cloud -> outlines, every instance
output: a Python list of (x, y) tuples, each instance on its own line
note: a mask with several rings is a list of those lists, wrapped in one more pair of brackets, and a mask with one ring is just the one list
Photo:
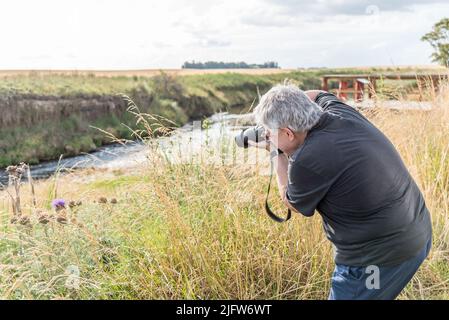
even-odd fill
[(289, 15), (280, 12), (274, 8), (262, 9), (258, 8), (249, 14), (245, 14), (240, 18), (240, 22), (244, 24), (263, 27), (288, 27), (293, 25), (295, 21), (295, 18)]
[(203, 42), (204, 45), (208, 47), (226, 47), (231, 45), (232, 44), (230, 41), (215, 39), (204, 39)]
[(445, 3), (447, 1), (441, 0), (344, 0), (317, 0), (313, 1), (303, 0), (262, 0), (268, 4), (275, 5), (283, 9), (284, 12), (293, 15), (311, 15), (363, 15), (386, 11), (411, 11), (411, 6), (419, 4)]
[(207, 19), (196, 19), (198, 20), (186, 21), (177, 21), (172, 24), (173, 27), (182, 30), (185, 34), (189, 36), (190, 40), (185, 44), (188, 46), (207, 48), (212, 47), (229, 47), (232, 43), (227, 37), (223, 29), (217, 25), (214, 25), (213, 22)]
[(203, 37), (200, 38), (190, 43), (191, 46), (199, 46), (204, 48), (217, 47), (227, 47), (231, 45), (232, 43), (229, 41), (219, 39), (215, 39)]

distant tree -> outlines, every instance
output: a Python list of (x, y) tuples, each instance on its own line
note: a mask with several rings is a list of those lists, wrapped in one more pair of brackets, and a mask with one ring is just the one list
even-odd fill
[(444, 18), (438, 22), (434, 25), (432, 31), (424, 35), (420, 40), (429, 42), (435, 51), (431, 56), (433, 61), (445, 66), (449, 68), (449, 18)]
[(238, 62), (226, 62), (208, 61), (203, 63), (201, 62), (195, 62), (193, 59), (192, 62), (187, 62), (187, 61), (183, 63), (182, 68), (201, 69), (236, 69), (259, 68), (279, 68), (278, 63), (273, 61), (266, 62), (262, 64), (248, 64), (242, 61)]

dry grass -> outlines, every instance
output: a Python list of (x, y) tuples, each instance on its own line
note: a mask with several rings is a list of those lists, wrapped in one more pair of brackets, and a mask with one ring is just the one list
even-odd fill
[[(267, 178), (258, 174), (258, 168), (250, 165), (216, 165), (200, 163), (171, 164), (153, 152), (145, 167), (111, 171), (85, 171), (59, 177), (56, 187), (54, 179), (36, 184), (37, 209), (31, 206), (31, 196), (26, 187), (22, 187), (23, 212), (31, 217), (31, 224), (9, 224), (10, 214), (8, 195), (3, 191), (4, 206), (0, 208), (2, 219), (0, 234), (0, 298), (66, 299), (73, 298), (115, 299), (170, 298), (299, 299), (326, 299), (328, 294), (330, 277), (333, 265), (330, 245), (324, 237), (318, 215), (310, 219), (296, 216), (287, 224), (277, 224), (268, 219), (262, 209)], [(394, 143), (424, 194), (427, 205), (431, 212), (434, 230), (434, 242), (431, 254), (411, 283), (401, 295), (401, 299), (449, 299), (449, 156), (449, 90), (444, 90), (432, 101), (432, 111), (390, 111), (380, 108), (366, 112), (368, 116)], [(38, 214), (55, 214), (48, 206), (56, 190), (57, 197), (75, 201), (81, 200), (83, 204), (58, 213), (67, 216), (68, 224), (61, 224), (54, 221), (44, 225), (37, 221)]]

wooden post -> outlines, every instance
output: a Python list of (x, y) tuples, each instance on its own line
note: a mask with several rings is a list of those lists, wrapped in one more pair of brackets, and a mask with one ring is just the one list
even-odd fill
[(363, 100), (364, 96), (364, 83), (357, 80), (355, 80), (354, 85), (354, 100), (358, 102)]
[(328, 78), (326, 77), (322, 77), (322, 90), (324, 91), (328, 91)]
[(347, 100), (347, 95), (346, 91), (348, 88), (348, 81), (346, 80), (340, 80), (339, 83), (338, 97), (342, 99)]

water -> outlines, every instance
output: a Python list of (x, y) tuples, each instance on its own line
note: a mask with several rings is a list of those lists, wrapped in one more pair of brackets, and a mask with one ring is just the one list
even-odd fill
[[(204, 142), (211, 143), (216, 143), (224, 137), (232, 138), (238, 130), (247, 127), (238, 123), (249, 123), (251, 120), (250, 115), (246, 114), (240, 115), (232, 114), (226, 113), (218, 113), (208, 118), (202, 123), (199, 121), (191, 122), (176, 130), (169, 136), (155, 139), (159, 149), (164, 151), (168, 157), (181, 154), (187, 156), (197, 151), (204, 146)], [(63, 172), (69, 170), (84, 168), (120, 168), (129, 167), (143, 163), (147, 160), (149, 149), (147, 145), (140, 141), (136, 141), (123, 144), (116, 143), (100, 147), (96, 151), (75, 156), (58, 160), (50, 161), (30, 166), (31, 174), (34, 179), (44, 179), (50, 177), (57, 171), (59, 161), (59, 169)], [(3, 168), (0, 172), (0, 183), (6, 185), (8, 182), (8, 177)], [(207, 123), (207, 129), (202, 127)]]
[[(198, 151), (207, 143), (211, 144), (218, 143), (224, 138), (232, 140), (237, 132), (252, 122), (251, 116), (247, 114), (238, 115), (225, 113), (218, 113), (208, 118), (202, 123), (198, 121), (188, 123), (182, 127), (174, 131), (170, 136), (158, 138), (155, 140), (160, 150), (163, 150), (167, 157), (175, 161), (176, 156), (180, 155), (188, 157)], [(129, 167), (140, 164), (146, 161), (150, 149), (142, 142), (137, 141), (127, 143), (124, 145), (117, 143), (104, 146), (93, 152), (79, 155), (74, 157), (64, 158), (60, 161), (59, 167), (62, 172), (73, 169), (84, 168), (120, 168)], [(58, 167), (58, 160), (54, 160), (31, 166), (31, 174), (34, 179), (44, 179), (53, 175), (56, 171)], [(414, 103), (410, 102), (386, 101), (384, 107), (392, 109), (415, 109), (426, 110), (430, 109), (429, 103), (418, 102)], [(374, 106), (374, 101), (365, 101), (361, 103), (349, 103), (352, 105), (356, 105), (362, 108), (369, 108)], [(7, 184), (8, 178), (4, 170), (0, 168), (0, 183)], [(201, 126), (208, 122), (208, 127), (206, 130)], [(233, 144), (233, 141), (227, 142)]]

